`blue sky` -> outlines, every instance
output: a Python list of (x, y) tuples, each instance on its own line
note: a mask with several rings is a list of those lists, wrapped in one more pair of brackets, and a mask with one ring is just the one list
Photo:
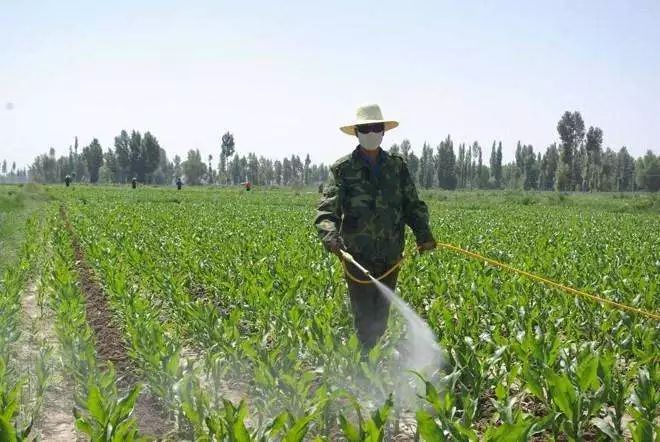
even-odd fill
[(557, 1), (549, 2), (322, 2), (253, 2), (249, 1), (159, 2), (19, 2), (0, 0), (0, 156), (24, 164), (51, 146), (63, 154), (77, 134), (83, 146), (96, 136), (106, 148), (121, 129), (151, 130), (170, 155), (182, 155), (192, 147), (218, 158), (220, 135), (227, 130), (234, 132), (238, 153), (252, 152), (269, 157), (310, 153), (314, 161), (330, 162), (354, 148), (355, 140), (339, 132), (338, 127), (353, 120), (355, 107), (362, 102), (380, 102), (386, 117), (400, 120), (400, 127), (386, 134), (384, 146), (408, 137), (418, 153), (424, 140), (435, 146), (449, 133), (456, 142), (479, 142), (489, 153), (493, 139), (502, 140), (506, 159), (511, 159), (517, 140), (541, 150), (557, 139), (556, 124), (564, 110), (580, 110), (587, 124), (603, 128), (605, 145), (617, 149), (624, 145), (636, 156), (649, 149), (660, 153), (660, 2)]

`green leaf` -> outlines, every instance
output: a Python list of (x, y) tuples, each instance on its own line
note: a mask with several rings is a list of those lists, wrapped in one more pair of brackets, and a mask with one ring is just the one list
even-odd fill
[(82, 417), (75, 420), (75, 428), (91, 437), (93, 434), (93, 429), (91, 425), (83, 418)]
[(634, 442), (647, 442), (653, 440), (653, 425), (647, 420), (642, 418), (628, 424), (631, 431), (632, 437)]
[(486, 440), (490, 440), (500, 442), (516, 442), (528, 440), (530, 434), (529, 434), (534, 424), (533, 419), (524, 419), (522, 418), (511, 424), (507, 423), (489, 429), (486, 434)]
[(349, 442), (361, 442), (361, 433), (359, 429), (348, 421), (348, 419), (341, 413), (339, 417), (340, 421), (340, 424), (343, 434)]
[(551, 396), (553, 401), (564, 415), (570, 420), (573, 420), (574, 416), (573, 408), (576, 398), (574, 388), (566, 374), (559, 376), (551, 374), (549, 378), (550, 384)]
[(498, 383), (498, 384), (495, 389), (496, 398), (501, 401), (502, 400), (506, 397), (507, 391), (506, 387), (502, 383)]
[(122, 398), (118, 403), (117, 409), (115, 413), (116, 415), (116, 419), (120, 422), (127, 418), (132, 412), (134, 408), (137, 399), (140, 393), (142, 386), (141, 384), (136, 384), (127, 395)]
[(459, 422), (452, 422), (450, 423), (452, 430), (452, 435), (454, 435), (456, 439), (461, 440), (470, 441), (470, 442), (479, 440), (477, 434), (475, 431), (468, 428), (464, 425)]
[(433, 407), (437, 412), (441, 412), (443, 410), (443, 406), (442, 401), (438, 392), (434, 386), (428, 381), (424, 381), (425, 383), (426, 399)]
[(416, 417), (418, 425), (418, 430), (421, 437), (424, 441), (431, 442), (441, 442), (447, 440), (441, 428), (437, 424), (432, 416), (427, 412), (423, 410), (417, 410)]
[(622, 438), (617, 432), (610, 422), (602, 418), (594, 418), (591, 422), (603, 433), (608, 436), (612, 440), (618, 440)]
[(302, 418), (297, 420), (293, 426), (286, 434), (283, 440), (286, 442), (299, 442), (303, 440), (308, 430), (309, 423), (317, 416), (313, 413)]
[(4, 416), (9, 422), (13, 418), (17, 411), (20, 404), (20, 396), (21, 390), (23, 386), (23, 379), (19, 379), (13, 386), (10, 391), (6, 395), (3, 401), (4, 403), (4, 407), (0, 416)]
[(577, 368), (577, 374), (578, 384), (581, 390), (584, 391), (588, 389), (595, 390), (599, 387), (599, 380), (597, 374), (598, 370), (599, 360), (597, 356), (591, 354), (581, 361)]
[(273, 439), (284, 429), (289, 418), (288, 412), (285, 411), (279, 414), (271, 423), (267, 428), (267, 433), (268, 431), (269, 438)]
[(86, 404), (89, 411), (92, 416), (101, 426), (105, 426), (107, 419), (107, 415), (105, 410), (103, 406), (103, 400), (99, 390), (96, 385), (91, 385), (89, 388), (88, 396)]
[(561, 347), (561, 340), (559, 336), (560, 335), (556, 335), (553, 341), (553, 343), (547, 357), (547, 362), (548, 366), (552, 366), (555, 362), (559, 353), (559, 351)]
[(363, 431), (364, 435), (363, 440), (366, 442), (379, 442), (382, 440), (384, 433), (382, 428), (376, 425), (376, 423), (372, 420), (370, 420), (365, 423)]
[(231, 425), (231, 437), (233, 441), (240, 442), (250, 442), (250, 437), (244, 422), (245, 417), (247, 413), (247, 406), (245, 402), (241, 401), (240, 405), (235, 417), (235, 421)]
[(180, 355), (179, 350), (176, 350), (169, 358), (166, 365), (166, 372), (172, 376), (176, 375), (178, 371), (179, 367), (180, 359)]
[(132, 419), (124, 421), (116, 427), (112, 438), (112, 442), (127, 442), (134, 441), (137, 435), (136, 422)]
[(185, 402), (181, 404), (181, 408), (186, 418), (193, 424), (199, 426), (202, 424), (202, 419), (200, 415), (193, 407), (190, 402)]
[(523, 371), (523, 375), (525, 380), (525, 385), (528, 390), (537, 398), (545, 402), (545, 398), (544, 396), (542, 387), (538, 379), (538, 374), (532, 373), (529, 369), (525, 368)]
[(17, 439), (15, 430), (13, 426), (10, 421), (3, 416), (0, 416), (0, 442), (16, 442)]
[(372, 415), (372, 419), (374, 423), (378, 428), (382, 428), (386, 423), (393, 405), (392, 395), (390, 395), (383, 406), (379, 409), (375, 410)]

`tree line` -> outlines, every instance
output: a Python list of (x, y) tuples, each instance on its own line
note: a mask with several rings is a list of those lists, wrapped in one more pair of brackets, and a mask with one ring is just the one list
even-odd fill
[(16, 162), (12, 162), (11, 166), (9, 166), (7, 161), (8, 160), (4, 159), (1, 164), (0, 169), (0, 183), (24, 183), (28, 181), (28, 168), (17, 169)]
[[(603, 150), (603, 131), (594, 125), (587, 129), (580, 113), (566, 111), (556, 125), (560, 142), (547, 146), (544, 152), (536, 151), (532, 145), (517, 142), (514, 161), (502, 163), (502, 142), (493, 141), (487, 161), (484, 149), (478, 142), (457, 144), (457, 152), (450, 135), (434, 148), (428, 143), (423, 143), (420, 154), (416, 155), (409, 139), (393, 144), (388, 151), (401, 155), (406, 161), (413, 179), (423, 188), (462, 189), (505, 189), (583, 191), (627, 191), (642, 190), (657, 191), (660, 187), (660, 158), (650, 151), (635, 160), (624, 146), (616, 152), (608, 147)], [(140, 182), (150, 184), (171, 184), (179, 176), (189, 185), (215, 184), (234, 185), (248, 181), (256, 185), (317, 185), (327, 180), (329, 169), (325, 164), (313, 164), (308, 153), (303, 160), (297, 155), (275, 160), (252, 153), (237, 155), (234, 135), (227, 131), (219, 141), (218, 163), (214, 165), (211, 153), (205, 159), (197, 148), (189, 150), (184, 160), (177, 155), (170, 161), (154, 134), (122, 130), (114, 139), (114, 145), (104, 150), (96, 138), (80, 150), (77, 136), (67, 155), (56, 157), (55, 149), (36, 157), (28, 170), (16, 170), (15, 162), (8, 173), (6, 159), (2, 164), (1, 180), (15, 182), (29, 180), (44, 183), (61, 183), (68, 174), (74, 182), (105, 183), (126, 183), (135, 178)]]
[(560, 142), (549, 145), (543, 153), (534, 151), (534, 146), (517, 143), (514, 162), (502, 164), (502, 142), (493, 141), (487, 165), (484, 156), (484, 150), (477, 141), (469, 145), (462, 143), (458, 145), (458, 156), (455, 152), (453, 139), (449, 136), (434, 149), (428, 143), (424, 143), (419, 158), (415, 155), (408, 140), (391, 146), (390, 151), (401, 154), (406, 160), (411, 173), (421, 187), (426, 188), (438, 187), (444, 189), (504, 189), (576, 191), (628, 191), (641, 190), (656, 191), (660, 189), (660, 158), (650, 150), (642, 157), (636, 159), (631, 156), (625, 146), (616, 152), (608, 147), (603, 150), (603, 130), (592, 126), (587, 131), (580, 112), (567, 112), (562, 115), (557, 125)]
[(140, 183), (161, 185), (171, 184), (180, 176), (186, 183), (192, 185), (214, 184), (235, 185), (248, 181), (256, 185), (312, 185), (326, 180), (330, 169), (324, 164), (313, 164), (308, 153), (303, 161), (297, 154), (277, 161), (251, 153), (244, 155), (235, 154), (235, 143), (233, 134), (227, 132), (220, 138), (219, 163), (214, 166), (212, 153), (204, 159), (198, 149), (189, 150), (185, 159), (175, 155), (171, 162), (155, 136), (149, 132), (142, 133), (134, 130), (129, 133), (123, 129), (114, 139), (114, 145), (105, 151), (96, 138), (81, 149), (76, 136), (66, 155), (57, 156), (54, 148), (36, 157), (26, 173), (32, 181), (43, 183), (63, 182), (66, 176), (70, 176), (73, 182), (104, 183), (128, 183), (134, 178)]

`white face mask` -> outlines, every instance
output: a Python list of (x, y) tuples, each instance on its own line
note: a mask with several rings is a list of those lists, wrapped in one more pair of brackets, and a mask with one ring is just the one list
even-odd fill
[(360, 146), (367, 150), (376, 150), (381, 144), (383, 138), (384, 132), (370, 132), (365, 134), (358, 132), (356, 137), (358, 137)]

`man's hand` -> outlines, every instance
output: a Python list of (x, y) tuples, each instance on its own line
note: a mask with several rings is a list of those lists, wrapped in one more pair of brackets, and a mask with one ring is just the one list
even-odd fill
[(327, 250), (332, 253), (336, 254), (337, 256), (341, 256), (341, 251), (345, 249), (345, 245), (341, 237), (336, 236), (326, 241), (324, 241), (324, 245)]
[(437, 244), (435, 240), (431, 240), (420, 244), (418, 244), (418, 249), (420, 254), (425, 252), (428, 251), (435, 249)]

